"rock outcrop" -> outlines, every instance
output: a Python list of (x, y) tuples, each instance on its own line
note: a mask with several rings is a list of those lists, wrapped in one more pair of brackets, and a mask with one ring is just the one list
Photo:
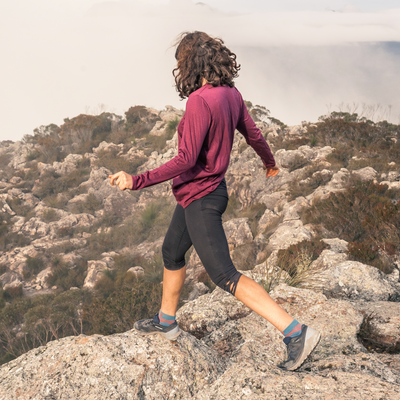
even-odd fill
[[(311, 141), (306, 138), (308, 131), (318, 126), (305, 123), (300, 126), (288, 127), (264, 115), (256, 123), (270, 143), (280, 170), (276, 177), (267, 179), (262, 162), (236, 131), (226, 180), (231, 199), (223, 223), (234, 264), (243, 268), (242, 273), (267, 288), (274, 299), (296, 319), (321, 331), (323, 339), (298, 372), (287, 373), (276, 366), (285, 358), (285, 347), (277, 330), (233, 296), (212, 285), (195, 250), (188, 254), (184, 304), (176, 315), (183, 332), (174, 344), (157, 336), (143, 337), (133, 330), (108, 336), (78, 336), (78, 329), (87, 332), (82, 317), (85, 306), (77, 301), (81, 326), (68, 332), (77, 336), (51, 341), (22, 355), (0, 367), (0, 399), (217, 399), (398, 399), (400, 391), (400, 279), (400, 257), (394, 234), (375, 248), (388, 254), (388, 274), (354, 259), (352, 239), (306, 218), (307, 210), (325, 199), (346, 191), (350, 185), (381, 183), (390, 187), (390, 205), (395, 209), (399, 202), (400, 172), (397, 161), (386, 162), (372, 153), (363, 157), (340, 154), (330, 139), (320, 144), (318, 134)], [(102, 297), (119, 285), (130, 294), (129, 284), (139, 285), (152, 279), (159, 294), (162, 268), (161, 248), (168, 219), (174, 203), (171, 182), (164, 182), (136, 192), (111, 187), (108, 176), (120, 167), (139, 174), (163, 165), (177, 155), (178, 135), (172, 131), (184, 112), (169, 106), (160, 111), (139, 106), (130, 110), (133, 127), (125, 126), (123, 118), (113, 115), (92, 116), (97, 128), (91, 142), (62, 144), (55, 125), (36, 131), (42, 141), (32, 138), (16, 143), (9, 141), (0, 143), (0, 308), (9, 325), (0, 325), (0, 341), (25, 340), (23, 353), (30, 344), (24, 327), (32, 316), (20, 310), (14, 322), (9, 311), (20, 301), (43, 303), (60, 295), (80, 295), (99, 300), (99, 280), (104, 278)], [(294, 270), (280, 268), (282, 251), (297, 252), (304, 243), (310, 246), (305, 252), (303, 280), (293, 281)], [(36, 326), (45, 326), (48, 316), (37, 313)], [(55, 324), (50, 330), (55, 338), (58, 332)], [(5, 362), (14, 357), (14, 353), (7, 353)], [(67, 154), (72, 149), (83, 154)], [(50, 155), (54, 145), (58, 153)]]
[(375, 399), (397, 399), (400, 387), (400, 373), (367, 351), (357, 340), (357, 332), (363, 320), (362, 313), (347, 301), (332, 299), (311, 291), (281, 285), (272, 292), (272, 297), (297, 319), (322, 331), (321, 342), (298, 372), (284, 372), (276, 366), (285, 356), (285, 347), (277, 330), (259, 316), (244, 307), (232, 296), (217, 289), (185, 305), (178, 313), (178, 320), (184, 330), (175, 343), (157, 336), (141, 336), (134, 330), (106, 337), (98, 335), (70, 337), (50, 342), (46, 345), (30, 351), (0, 368), (0, 399), (45, 399), (49, 398), (144, 399), (172, 398), (179, 399), (244, 399), (286, 398), (307, 399), (312, 398)]

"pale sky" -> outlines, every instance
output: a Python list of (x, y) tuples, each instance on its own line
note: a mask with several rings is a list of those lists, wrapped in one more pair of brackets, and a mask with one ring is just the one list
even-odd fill
[(288, 124), (296, 124), (304, 120), (314, 121), (321, 115), (349, 104), (358, 104), (358, 111), (369, 105), (380, 105), (381, 114), (396, 123), (400, 123), (400, 81), (397, 74), (400, 69), (400, 0), (364, 1), (284, 0), (278, 2), (255, 0), (206, 0), (200, 5), (190, 0), (136, 0), (114, 1), (77, 0), (0, 0), (0, 107), (1, 113), (0, 140), (17, 140), (38, 126), (53, 123), (62, 124), (64, 118), (99, 111), (104, 103), (106, 110), (122, 115), (131, 106), (139, 104), (160, 109), (168, 104), (184, 109), (185, 105), (175, 91), (171, 72), (175, 65), (174, 52), (170, 47), (177, 35), (184, 30), (201, 30), (224, 39), (227, 46), (236, 53), (242, 68), (236, 83), (244, 98), (267, 107), (273, 116)]

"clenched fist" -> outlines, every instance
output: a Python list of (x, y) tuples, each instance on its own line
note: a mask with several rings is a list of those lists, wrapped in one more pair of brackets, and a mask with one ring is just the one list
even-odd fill
[(133, 181), (132, 176), (123, 171), (121, 171), (117, 173), (112, 175), (109, 175), (111, 185), (114, 185), (114, 180), (117, 186), (122, 190), (128, 189), (132, 189), (133, 183)]

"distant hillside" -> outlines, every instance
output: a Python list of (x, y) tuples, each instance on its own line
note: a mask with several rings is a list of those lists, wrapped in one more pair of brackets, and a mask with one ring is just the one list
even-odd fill
[[(176, 128), (184, 112), (168, 106), (162, 111), (136, 106), (130, 108), (123, 117), (110, 113), (78, 116), (64, 121), (62, 125), (41, 126), (18, 142), (4, 141), (0, 145), (0, 362), (5, 363), (34, 348), (65, 336), (96, 333), (106, 335), (123, 332), (132, 328), (134, 321), (157, 312), (161, 296), (162, 267), (161, 245), (175, 205), (170, 181), (136, 192), (119, 190), (109, 184), (108, 175), (123, 170), (131, 174), (138, 174), (161, 165), (178, 154)], [(269, 291), (282, 282), (300, 288), (312, 287), (326, 295), (342, 298), (351, 297), (333, 284), (315, 287), (315, 276), (341, 262), (358, 262), (383, 272), (382, 278), (391, 282), (380, 299), (386, 301), (400, 301), (398, 275), (400, 247), (400, 126), (381, 121), (376, 123), (360, 118), (355, 114), (336, 112), (320, 118), (318, 122), (289, 127), (271, 116), (266, 108), (246, 102), (251, 114), (272, 148), (280, 171), (277, 177), (266, 179), (261, 160), (236, 131), (229, 170), (226, 176), (230, 199), (224, 222), (233, 260), (238, 269), (252, 272)], [(198, 296), (214, 290), (215, 286), (207, 276), (195, 251), (191, 251), (187, 260), (187, 280), (180, 305), (192, 303)]]

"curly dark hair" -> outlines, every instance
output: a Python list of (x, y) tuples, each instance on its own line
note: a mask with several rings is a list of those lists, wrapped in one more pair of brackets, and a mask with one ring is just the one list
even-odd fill
[(172, 72), (175, 79), (176, 88), (182, 99), (186, 98), (193, 92), (202, 86), (203, 78), (213, 86), (223, 86), (227, 85), (233, 88), (234, 84), (233, 79), (237, 77), (240, 66), (236, 61), (236, 55), (225, 46), (223, 40), (219, 38), (213, 38), (203, 32), (195, 31), (193, 32), (184, 32), (180, 34), (175, 44), (176, 48), (175, 57), (177, 61), (177, 66)]

